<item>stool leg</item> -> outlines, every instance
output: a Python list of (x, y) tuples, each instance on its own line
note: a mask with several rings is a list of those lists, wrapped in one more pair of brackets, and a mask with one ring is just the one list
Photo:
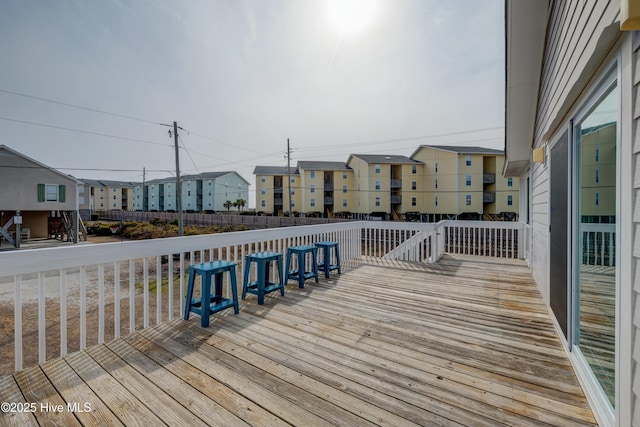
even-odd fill
[(190, 311), (192, 304), (193, 292), (195, 277), (194, 271), (191, 268), (189, 272), (188, 284), (184, 312), (184, 320), (188, 320), (189, 318)]
[(234, 313), (237, 314), (239, 313), (239, 308), (237, 291), (236, 272), (235, 268), (234, 268), (230, 270), (231, 278), (231, 283), (232, 297), (234, 309)]
[(201, 305), (201, 325), (204, 329), (204, 327), (209, 327), (210, 308), (211, 290), (211, 274), (203, 274), (201, 278), (202, 282)]
[(340, 257), (339, 246), (337, 243), (335, 246), (336, 264), (338, 268), (338, 274), (341, 274), (341, 264)]
[(217, 304), (223, 297), (222, 292), (222, 288), (223, 274), (222, 272), (215, 275), (215, 281), (214, 300)]
[(293, 253), (289, 250), (287, 250), (286, 260), (285, 265), (286, 269), (285, 272), (284, 283), (287, 284), (289, 280), (290, 273), (291, 259), (291, 253)]
[(258, 304), (261, 305), (264, 303), (264, 297), (265, 291), (264, 293), (265, 279), (265, 263), (263, 259), (258, 262), (257, 290), (258, 288)]
[(300, 253), (297, 254), (298, 260), (298, 276), (299, 288), (304, 288), (304, 284), (305, 278), (304, 279), (305, 269), (305, 255)]
[(244, 271), (243, 284), (242, 295), (242, 299), (244, 300), (246, 296), (246, 292), (250, 277), (250, 264), (249, 257), (246, 257), (245, 260)]
[[(317, 249), (315, 246), (312, 250), (312, 271), (315, 277), (316, 284), (319, 280), (319, 276), (317, 264)], [(326, 260), (325, 261), (325, 265), (327, 265)]]
[(325, 278), (329, 278), (330, 268), (330, 260), (331, 262), (330, 252), (329, 248), (326, 246), (320, 246), (318, 252), (322, 252), (323, 256), (323, 269), (325, 276)]
[(283, 275), (282, 256), (278, 256), (276, 260), (277, 267), (278, 271), (278, 280), (279, 280), (281, 296), (284, 296), (285, 291), (284, 288)]

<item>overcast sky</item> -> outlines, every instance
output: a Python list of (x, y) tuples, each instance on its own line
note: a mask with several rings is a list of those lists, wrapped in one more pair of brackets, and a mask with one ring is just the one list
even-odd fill
[[(174, 120), (186, 131), (181, 131), (181, 168), (184, 173), (236, 170), (253, 185), (255, 165), (285, 165), (286, 139), (291, 138), (292, 160), (347, 160), (349, 153), (411, 154), (419, 144), (475, 145), (504, 149), (504, 0), (341, 0), (215, 0), (112, 0), (3, 0), (0, 4), (0, 143), (76, 177), (141, 181), (144, 166), (149, 180), (175, 174), (173, 140), (159, 123), (172, 124)], [(10, 92), (140, 119), (135, 120), (16, 95)]]

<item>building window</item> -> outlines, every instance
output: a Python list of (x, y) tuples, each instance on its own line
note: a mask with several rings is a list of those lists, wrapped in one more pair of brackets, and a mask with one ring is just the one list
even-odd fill
[(467, 155), (466, 157), (466, 161), (465, 162), (466, 166), (468, 166), (468, 167), (472, 165), (471, 159), (471, 155)]
[(377, 164), (374, 167), (375, 174), (380, 174), (381, 172), (381, 165)]
[[(262, 177), (262, 182), (266, 182), (265, 177)], [(210, 185), (211, 187), (212, 183), (210, 180), (208, 183), (209, 187)]]
[(46, 184), (45, 189), (46, 198), (44, 199), (47, 201), (58, 201), (58, 185), (52, 184)]
[(413, 174), (417, 174), (417, 165), (412, 165), (411, 173)]
[(598, 183), (600, 182), (600, 178), (599, 169), (596, 169), (595, 172), (595, 182)]
[(598, 162), (600, 161), (600, 147), (598, 146), (596, 147), (595, 156), (595, 161)]
[(310, 207), (314, 207), (316, 206), (315, 202), (315, 198), (311, 198), (310, 201)]
[[(102, 196), (101, 194), (100, 199), (103, 200), (104, 198), (103, 194)], [(152, 196), (153, 198), (153, 195)]]
[(113, 200), (116, 200), (117, 199), (116, 195), (113, 195)]
[(507, 178), (507, 186), (509, 187), (513, 187), (513, 178)]
[(513, 195), (509, 195), (511, 194), (507, 195), (507, 206), (513, 206)]
[(261, 190), (261, 195), (266, 195), (266, 190), (267, 189), (263, 188)]
[(346, 180), (347, 178), (347, 173), (345, 172), (343, 172), (342, 176), (343, 180)]
[(261, 200), (261, 207), (266, 207), (266, 200)]
[(417, 183), (416, 181), (412, 181), (411, 188), (412, 186), (412, 190), (415, 190), (413, 191), (417, 190)]
[(377, 180), (375, 182), (375, 190), (381, 190), (381, 181)]
[(595, 205), (598, 206), (599, 206), (600, 202), (600, 196), (599, 192), (596, 192), (595, 195)]
[(291, 202), (291, 206), (294, 207), (296, 206), (295, 201), (296, 200), (292, 200)]
[(342, 205), (344, 208), (348, 207), (348, 200), (346, 199), (342, 199)]
[(113, 203), (113, 207), (116, 208), (116, 203)]
[(311, 179), (315, 179), (315, 170), (310, 170), (310, 177)]
[(295, 195), (295, 189), (291, 189), (291, 194), (292, 196)]
[(295, 183), (295, 177), (291, 177), (290, 181), (291, 183)]
[(434, 200), (435, 206), (438, 206), (438, 196), (435, 196)]
[(347, 193), (347, 185), (343, 185), (342, 190), (343, 193)]
[(438, 179), (435, 179), (435, 189), (438, 189)]
[(413, 207), (417, 206), (417, 199), (416, 197), (412, 197), (411, 200), (411, 206)]
[(311, 193), (315, 193), (315, 186), (316, 185), (312, 184), (310, 186), (310, 191)]
[(467, 206), (471, 206), (472, 202), (472, 196), (471, 194), (467, 194), (465, 197), (465, 205)]
[(375, 205), (376, 207), (380, 207), (381, 205), (381, 198), (379, 197), (375, 197)]
[(438, 163), (436, 162), (434, 164), (436, 174), (438, 171)]
[(472, 184), (472, 176), (469, 174), (468, 173), (465, 177), (465, 185), (467, 186), (471, 186)]

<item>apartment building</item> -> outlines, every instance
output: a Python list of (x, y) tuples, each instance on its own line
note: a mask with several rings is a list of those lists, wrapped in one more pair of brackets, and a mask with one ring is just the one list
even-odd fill
[(330, 217), (348, 216), (355, 207), (355, 195), (353, 181), (353, 170), (343, 162), (311, 161), (299, 161), (298, 166), (301, 186), (301, 198), (300, 211), (312, 216)]
[(424, 163), (424, 203), (422, 212), (433, 221), (449, 218), (482, 219), (494, 219), (498, 217), (515, 220), (519, 207), (518, 191), (519, 185), (518, 178), (503, 178), (500, 173), (504, 164), (504, 151), (480, 147), (469, 147), (434, 145), (420, 145), (410, 157)]
[(133, 210), (135, 205), (134, 202), (134, 189), (137, 184), (132, 182), (107, 180), (97, 180), (83, 179), (80, 191), (83, 196), (80, 203), (80, 212), (84, 220), (89, 218), (92, 211), (114, 210)]
[[(419, 211), (418, 200), (418, 177), (423, 174), (423, 165), (421, 161), (398, 155), (384, 155), (352, 154), (347, 161), (347, 166), (354, 170), (354, 180), (356, 207), (355, 212), (361, 214), (368, 214), (380, 217), (384, 219), (401, 219), (403, 212)], [(410, 185), (415, 182), (416, 190), (410, 190)]]
[[(433, 221), (450, 218), (479, 219), (515, 219), (519, 213), (518, 178), (504, 178), (499, 174), (504, 165), (504, 151), (478, 147), (465, 147), (434, 145), (420, 145), (411, 156), (358, 154), (351, 154), (346, 163), (321, 161), (300, 161), (291, 171), (292, 209), (294, 213), (307, 216), (338, 217), (377, 217), (383, 219)], [(275, 215), (281, 215), (289, 211), (288, 175), (286, 167), (257, 166), (254, 172), (256, 176), (256, 206), (258, 211)]]
[[(224, 205), (226, 201), (236, 202), (239, 198), (248, 202), (248, 192), (249, 182), (235, 171), (225, 171), (221, 172), (207, 172), (195, 175), (186, 175), (181, 177), (181, 188), (182, 210), (189, 212), (213, 212), (226, 210)], [(177, 192), (177, 185), (175, 177), (151, 180), (144, 183), (135, 185), (133, 192), (135, 201), (134, 210), (153, 211), (178, 211)]]
[(301, 198), (302, 190), (300, 174), (298, 168), (291, 168), (275, 166), (256, 166), (254, 172), (256, 183), (256, 211), (280, 216), (290, 211), (294, 212), (298, 212), (301, 205)]

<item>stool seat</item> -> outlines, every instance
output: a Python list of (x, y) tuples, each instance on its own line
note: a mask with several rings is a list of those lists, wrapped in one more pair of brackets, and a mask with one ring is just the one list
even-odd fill
[[(286, 265), (285, 282), (287, 282), (291, 279), (298, 279), (299, 288), (304, 288), (304, 283), (306, 279), (315, 278), (315, 282), (318, 282), (317, 251), (317, 246), (300, 245), (300, 246), (289, 247), (287, 250), (287, 258)], [(306, 269), (306, 255), (311, 253), (311, 265), (309, 270)], [(292, 269), (291, 265), (294, 254), (297, 258), (297, 269)]]
[[(318, 269), (324, 272), (325, 278), (329, 278), (330, 275), (330, 271), (337, 270), (339, 275), (341, 272), (341, 267), (339, 247), (339, 243), (332, 241), (323, 241), (315, 243), (319, 250), (318, 256), (322, 255), (322, 262), (318, 261)], [(333, 249), (335, 256), (335, 263), (331, 263), (331, 249)]]
[[(272, 252), (267, 251), (246, 255), (245, 259), (242, 298), (244, 300), (247, 292), (258, 296), (258, 304), (261, 305), (264, 303), (264, 295), (271, 292), (279, 289), (281, 294), (284, 295), (284, 290), (282, 258), (282, 254), (277, 252)], [(279, 277), (278, 282), (269, 282), (271, 262), (275, 262)], [(250, 281), (250, 275), (251, 263), (256, 263), (257, 267), (256, 281)]]
[[(237, 293), (236, 271), (237, 263), (219, 260), (206, 263), (194, 264), (189, 267), (189, 275), (188, 284), (184, 314), (184, 320), (189, 320), (190, 311), (201, 315), (201, 327), (208, 327), (210, 315), (233, 306), (235, 315), (239, 312)], [(232, 299), (222, 297), (222, 279), (225, 272), (229, 273), (230, 277), (232, 295)], [(195, 276), (201, 275), (201, 298), (193, 298), (195, 283)], [(215, 279), (214, 288), (214, 294), (211, 293), (211, 279), (213, 275)]]

